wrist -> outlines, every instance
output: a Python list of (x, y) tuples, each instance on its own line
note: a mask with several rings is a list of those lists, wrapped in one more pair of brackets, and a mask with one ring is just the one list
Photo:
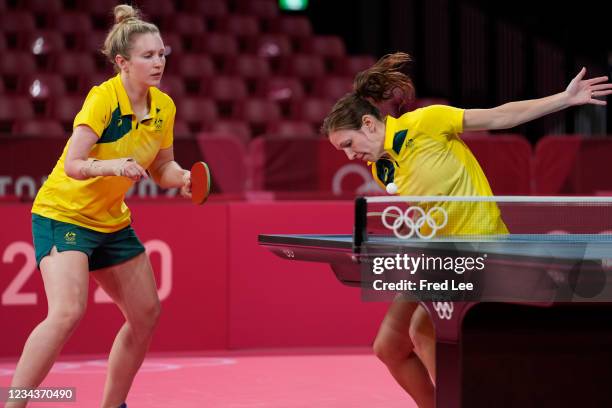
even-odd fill
[(124, 171), (126, 163), (135, 161), (131, 158), (126, 158), (106, 160), (101, 160), (89, 158), (81, 168), (81, 173), (84, 177), (89, 178), (101, 176), (124, 176)]

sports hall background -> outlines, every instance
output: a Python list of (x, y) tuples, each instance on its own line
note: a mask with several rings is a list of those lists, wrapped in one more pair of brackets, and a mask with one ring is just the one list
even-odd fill
[[(340, 286), (326, 266), (283, 262), (256, 245), (258, 233), (351, 233), (354, 195), (378, 193), (362, 163), (351, 163), (317, 132), (333, 101), (351, 89), (352, 77), (387, 52), (406, 51), (415, 57), (409, 69), (417, 88), (417, 99), (404, 110), (441, 102), (463, 107), (491, 107), (511, 100), (540, 97), (561, 91), (583, 65), (591, 76), (610, 73), (609, 23), (600, 2), (581, 2), (580, 7), (553, 2), (500, 2), (437, 0), (328, 1), (312, 0), (306, 12), (282, 12), (274, 0), (137, 1), (136, 5), (160, 28), (169, 52), (162, 88), (176, 101), (175, 157), (185, 168), (198, 159), (208, 161), (214, 178), (213, 196), (204, 207), (196, 207), (151, 184), (141, 183), (129, 194), (135, 227), (152, 257), (164, 310), (152, 351), (179, 351), (290, 347), (369, 346), (387, 305), (361, 302), (359, 291)], [(29, 216), (31, 200), (56, 161), (70, 133), (71, 123), (91, 86), (108, 78), (113, 72), (99, 53), (115, 0), (0, 0), (0, 326), (0, 357), (17, 357), (31, 328), (45, 316), (46, 306), (40, 277), (33, 264)], [(609, 160), (612, 154), (610, 107), (573, 108), (518, 128), (493, 133), (479, 132), (464, 134), (498, 195), (608, 195), (612, 190)], [(122, 318), (119, 313), (92, 284), (88, 314), (66, 348), (65, 353), (105, 353)], [(388, 113), (399, 114), (397, 104), (388, 104)]]

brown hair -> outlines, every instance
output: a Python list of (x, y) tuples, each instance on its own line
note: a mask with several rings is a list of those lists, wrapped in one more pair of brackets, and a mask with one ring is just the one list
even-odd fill
[(325, 119), (320, 132), (326, 135), (336, 130), (349, 129), (361, 129), (363, 115), (369, 114), (382, 121), (382, 116), (376, 104), (392, 99), (395, 95), (394, 91), (400, 89), (404, 104), (414, 96), (414, 87), (410, 78), (399, 70), (412, 59), (409, 54), (398, 52), (391, 54), (387, 54), (380, 59), (370, 68), (357, 74), (353, 83), (353, 91), (336, 102), (331, 111)]
[(113, 65), (116, 72), (120, 70), (115, 61), (115, 56), (120, 55), (129, 61), (129, 56), (132, 45), (133, 36), (137, 34), (151, 33), (155, 33), (159, 34), (159, 29), (153, 24), (142, 20), (139, 10), (129, 5), (123, 4), (114, 7), (115, 23), (108, 33), (104, 42), (102, 52), (109, 60)]

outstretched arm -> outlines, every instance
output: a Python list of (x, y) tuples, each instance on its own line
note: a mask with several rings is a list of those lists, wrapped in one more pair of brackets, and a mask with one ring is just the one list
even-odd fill
[(570, 83), (564, 92), (538, 99), (520, 101), (507, 103), (491, 109), (467, 109), (464, 114), (464, 130), (506, 129), (514, 127), (535, 119), (571, 106), (586, 104), (606, 105), (606, 101), (594, 98), (612, 94), (612, 83), (607, 82), (609, 77), (604, 76), (583, 80), (587, 70), (583, 68)]

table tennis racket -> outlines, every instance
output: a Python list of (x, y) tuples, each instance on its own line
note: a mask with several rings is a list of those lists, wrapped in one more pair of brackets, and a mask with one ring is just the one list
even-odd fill
[(201, 161), (199, 161), (194, 163), (191, 169), (191, 184), (192, 202), (198, 205), (203, 204), (207, 199), (210, 192), (211, 178), (209, 169), (206, 163)]

